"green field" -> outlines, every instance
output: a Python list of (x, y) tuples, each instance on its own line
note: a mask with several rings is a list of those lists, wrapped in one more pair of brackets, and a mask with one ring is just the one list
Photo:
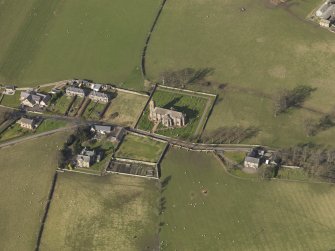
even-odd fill
[[(212, 131), (220, 127), (240, 124), (247, 126), (258, 125), (261, 131), (258, 136), (249, 142), (260, 144), (270, 144), (276, 146), (289, 145), (293, 143), (310, 141), (330, 143), (334, 146), (334, 129), (327, 131), (312, 139), (308, 138), (303, 134), (302, 125), (305, 118), (320, 116), (319, 112), (332, 112), (335, 104), (333, 97), (335, 93), (333, 81), (335, 74), (334, 70), (335, 45), (334, 34), (305, 20), (306, 15), (319, 5), (321, 1), (317, 0), (305, 1), (301, 0), (289, 1), (290, 7), (275, 7), (269, 4), (269, 0), (208, 0), (196, 1), (188, 0), (182, 1), (172, 0), (167, 2), (148, 48), (148, 53), (146, 59), (147, 64), (146, 68), (150, 79), (157, 80), (160, 73), (167, 70), (177, 70), (189, 67), (197, 69), (204, 68), (214, 68), (214, 73), (208, 78), (216, 88), (221, 83), (227, 84), (227, 88), (223, 90), (216, 89), (222, 99), (216, 106), (208, 124), (208, 130)], [(317, 110), (316, 114), (307, 110), (294, 110), (274, 120), (272, 110), (272, 97), (278, 89), (295, 87), (302, 84), (317, 88), (303, 106)], [(239, 11), (241, 7), (246, 8), (244, 12)]]
[(162, 181), (163, 189), (161, 202), (163, 208), (160, 221), (162, 226), (160, 237), (163, 242), (162, 249), (167, 250), (177, 250), (181, 247), (185, 250), (330, 250), (335, 247), (335, 218), (333, 217), (335, 210), (331, 203), (335, 200), (335, 189), (334, 185), (277, 181), (242, 180), (232, 177), (226, 173), (217, 159), (211, 154), (184, 151), (171, 148), (162, 164)]
[[(186, 115), (186, 126), (181, 128), (166, 128), (161, 124), (155, 132), (155, 133), (167, 136), (174, 137), (179, 137), (185, 139), (197, 136), (201, 131), (201, 124), (198, 129), (199, 123), (203, 124), (205, 121), (205, 117), (208, 113), (211, 105), (214, 100), (214, 98), (207, 96), (187, 93), (179, 91), (169, 90), (162, 88), (158, 88), (155, 92), (152, 98), (155, 102), (156, 106), (168, 109), (173, 108), (177, 111), (182, 112)], [(147, 107), (139, 122), (138, 127), (140, 129), (151, 131), (154, 125), (148, 118), (149, 114), (149, 107)], [(210, 105), (208, 107), (208, 101)], [(204, 116), (202, 120), (203, 114)]]
[(165, 143), (150, 139), (150, 138), (143, 137), (131, 134), (128, 134), (123, 140), (121, 145), (117, 151), (115, 155), (116, 157), (121, 158), (131, 159), (143, 161), (153, 162), (157, 162), (164, 149), (166, 145)]
[(41, 244), (41, 250), (123, 250), (127, 251), (136, 250), (156, 250), (158, 243), (158, 216), (157, 205), (159, 197), (158, 189), (158, 185), (155, 181), (137, 178), (112, 175), (101, 177), (86, 175), (65, 173), (59, 175), (55, 191), (49, 212)]
[(2, 250), (34, 250), (37, 240), (40, 224), (42, 219), (53, 177), (58, 164), (56, 159), (58, 150), (65, 140), (68, 135), (59, 133), (53, 135), (29, 141), (5, 148), (0, 149), (0, 160), (1, 158), (0, 171), (1, 180), (0, 187), (0, 241)]
[(79, 78), (93, 79), (99, 82), (123, 82), (130, 88), (143, 88), (143, 80), (140, 74), (140, 57), (146, 36), (157, 12), (160, 1), (150, 0), (138, 1), (134, 0), (126, 1), (118, 0), (112, 1), (100, 0), (98, 4), (95, 0), (80, 1), (80, 0), (69, 1), (53, 0), (49, 1), (39, 0), (27, 0), (23, 3), (19, 0), (6, 0), (1, 3), (0, 16), (0, 82), (13, 83), (21, 86), (39, 83), (46, 83), (64, 79)]
[(10, 111), (11, 110), (0, 107), (0, 126), (4, 121), (5, 123), (6, 118), (6, 114), (10, 112)]
[(104, 115), (103, 120), (107, 122), (121, 125), (126, 126), (134, 126), (148, 99), (148, 97), (146, 97), (134, 94), (118, 91), (117, 96), (113, 98), (109, 107)]

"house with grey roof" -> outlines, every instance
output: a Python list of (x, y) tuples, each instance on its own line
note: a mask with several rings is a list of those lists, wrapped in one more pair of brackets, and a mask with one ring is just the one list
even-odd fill
[(14, 95), (16, 91), (16, 89), (14, 85), (7, 85), (6, 87), (5, 85), (5, 90), (3, 92), (4, 95)]
[(108, 94), (96, 91), (91, 91), (91, 92), (88, 97), (93, 101), (101, 103), (108, 103), (110, 99)]
[(66, 90), (66, 95), (69, 96), (74, 96), (85, 97), (86, 95), (85, 90), (81, 88), (74, 87), (70, 86), (72, 87), (67, 87)]
[(98, 125), (94, 125), (91, 127), (91, 131), (95, 133), (102, 134), (100, 135), (105, 135), (111, 133), (112, 129), (111, 128), (113, 127), (109, 126)]
[(94, 150), (87, 150), (85, 146), (81, 152), (82, 153), (78, 154), (76, 160), (78, 168), (79, 167), (85, 168), (89, 168), (96, 160), (96, 154)]
[(169, 127), (180, 127), (185, 126), (186, 122), (186, 115), (181, 112), (176, 111), (171, 109), (167, 109), (158, 107), (155, 106), (155, 103), (152, 99), (149, 104), (149, 120), (153, 121), (155, 123), (162, 123), (164, 126)]
[(32, 90), (28, 90), (26, 91), (22, 91), (20, 95), (20, 99), (21, 103), (23, 106), (31, 107), (39, 106), (40, 108), (47, 107), (51, 97), (48, 95), (36, 92)]

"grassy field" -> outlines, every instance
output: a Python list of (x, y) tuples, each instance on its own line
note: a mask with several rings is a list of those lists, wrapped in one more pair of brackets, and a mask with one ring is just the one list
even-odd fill
[(29, 141), (6, 148), (0, 149), (0, 160), (1, 158), (0, 171), (1, 180), (0, 187), (0, 241), (2, 250), (34, 250), (36, 245), (40, 222), (43, 216), (46, 203), (54, 173), (57, 167), (57, 151), (66, 139), (67, 135), (58, 133), (53, 135)]
[(0, 126), (6, 119), (6, 113), (10, 112), (10, 110), (0, 107)]
[(159, 158), (165, 148), (166, 144), (152, 139), (134, 135), (132, 134), (128, 134), (123, 141), (116, 153), (115, 156), (119, 158), (123, 158), (139, 160), (143, 161), (154, 162), (158, 161)]
[(49, 1), (39, 0), (27, 0), (24, 4), (18, 0), (9, 1), (5, 0), (1, 6), (0, 13), (0, 81), (20, 85), (27, 85), (36, 83), (46, 83), (64, 79), (79, 78), (93, 79), (99, 82), (125, 82), (129, 88), (143, 88), (143, 80), (140, 74), (140, 57), (147, 33), (149, 30), (161, 1), (151, 0), (145, 0), (140, 2), (135, 0), (126, 1), (118, 0), (112, 1), (100, 0), (98, 5), (94, 0), (81, 1), (79, 0), (69, 1), (53, 0)]
[(53, 199), (45, 227), (41, 245), (41, 249), (47, 250), (155, 250), (158, 244), (158, 216), (157, 205), (159, 196), (157, 184), (155, 181), (115, 175), (100, 177), (76, 174), (65, 173), (59, 175)]
[[(269, 0), (212, 0), (194, 1), (188, 0), (182, 1), (172, 0), (167, 2), (157, 26), (148, 49), (146, 68), (150, 78), (156, 80), (161, 72), (169, 69), (174, 70), (189, 67), (197, 69), (210, 67), (214, 68), (214, 72), (209, 78), (216, 87), (223, 82), (229, 87), (223, 90), (216, 89), (223, 101), (217, 104), (209, 121), (208, 130), (212, 131), (219, 127), (240, 124), (248, 126), (257, 125), (261, 130), (258, 136), (249, 142), (279, 146), (289, 145), (293, 143), (310, 141), (334, 144), (334, 133), (333, 129), (313, 139), (307, 138), (301, 130), (304, 119), (320, 115), (318, 112), (330, 112), (334, 110), (335, 104), (333, 97), (335, 93), (333, 82), (335, 76), (334, 67), (335, 45), (334, 34), (320, 28), (316, 25), (305, 21), (306, 15), (322, 1), (316, 0), (307, 1), (296, 0), (289, 3), (290, 7), (275, 7), (269, 4)], [(317, 88), (312, 94), (311, 98), (306, 101), (305, 106), (317, 110), (316, 114), (306, 110), (298, 111), (297, 109), (275, 119), (273, 117), (271, 99), (278, 89), (295, 87), (300, 84), (305, 84)], [(245, 12), (240, 11), (241, 6), (245, 8)]]
[[(202, 116), (207, 108), (207, 102), (210, 102), (210, 97), (199, 95), (194, 95), (186, 93), (182, 93), (177, 91), (172, 91), (161, 88), (157, 89), (152, 98), (155, 102), (156, 106), (168, 109), (173, 108), (178, 111), (182, 112), (186, 114), (187, 122), (185, 127), (179, 128), (165, 128), (161, 124), (155, 132), (166, 136), (179, 137), (184, 139), (193, 137), (197, 135), (197, 128), (200, 122)], [(147, 107), (137, 127), (144, 130), (151, 131), (154, 125), (148, 118), (149, 114), (149, 107)]]
[(275, 181), (252, 181), (237, 179), (228, 175), (219, 162), (212, 154), (189, 152), (172, 148), (168, 153), (162, 164), (162, 180), (163, 184), (162, 201), (163, 212), (161, 216), (161, 238), (164, 250), (175, 250), (183, 246), (183, 250), (331, 250), (335, 245), (335, 227), (334, 208), (331, 203), (335, 198), (335, 189), (334, 185)]
[(104, 116), (103, 120), (110, 123), (113, 123), (125, 126), (134, 126), (148, 99), (148, 98), (143, 96), (122, 92), (119, 91), (116, 97), (112, 99), (111, 104)]

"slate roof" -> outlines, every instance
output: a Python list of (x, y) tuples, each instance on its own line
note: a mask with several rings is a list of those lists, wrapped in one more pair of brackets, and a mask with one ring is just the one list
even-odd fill
[(162, 108), (158, 107), (155, 107), (154, 109), (154, 113), (159, 114), (163, 116), (165, 115), (169, 115), (173, 118), (178, 118), (180, 119), (185, 116), (180, 112), (172, 110)]
[(261, 159), (257, 158), (248, 156), (245, 158), (245, 162), (257, 164), (259, 164), (260, 160)]

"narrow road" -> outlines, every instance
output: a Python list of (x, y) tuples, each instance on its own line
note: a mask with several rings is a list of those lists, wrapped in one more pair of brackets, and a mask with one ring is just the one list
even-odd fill
[[(251, 151), (254, 147), (258, 147), (259, 145), (237, 144), (210, 144), (194, 143), (185, 141), (178, 139), (168, 137), (161, 135), (155, 134), (137, 129), (131, 128), (127, 128), (128, 131), (152, 138), (152, 139), (156, 139), (160, 140), (165, 141), (171, 145), (187, 149), (187, 150), (198, 151), (240, 151), (247, 152)], [(268, 147), (265, 148), (267, 148), (269, 152), (272, 152), (276, 150)]]

